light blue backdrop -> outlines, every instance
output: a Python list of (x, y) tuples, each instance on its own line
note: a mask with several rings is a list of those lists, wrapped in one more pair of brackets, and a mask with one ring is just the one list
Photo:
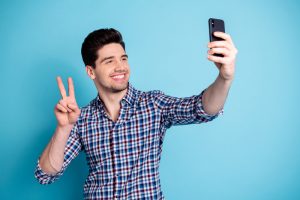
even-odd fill
[(132, 72), (131, 81), (136, 88), (142, 90), (159, 89), (170, 95), (181, 97), (197, 94), (213, 82), (217, 75), (217, 68), (206, 59), (208, 36), (207, 18), (213, 17), (225, 19), (226, 31), (230, 33), (239, 51), (236, 67), (236, 76), (225, 107), (224, 115), (207, 124), (173, 127), (166, 134), (160, 169), (162, 189), (167, 199), (240, 200), (293, 200), (300, 199), (300, 164), (299, 81), (300, 67), (299, 63), (300, 25), (299, 3), (295, 1), (173, 1), (55, 1), (7, 1), (0, 2), (0, 31), (1, 119), (0, 123), (1, 139), (0, 199), (69, 199), (81, 199), (83, 182), (88, 174), (84, 154), (80, 154), (69, 167), (63, 177), (53, 184), (47, 186), (39, 185), (33, 174), (37, 159), (53, 133), (56, 123), (53, 109), (60, 97), (55, 78), (59, 74), (66, 82), (67, 76), (73, 76), (77, 100), (80, 106), (86, 105), (96, 94), (96, 88), (86, 75), (80, 52), (82, 41), (88, 33), (98, 28), (113, 27), (121, 31), (125, 40)]

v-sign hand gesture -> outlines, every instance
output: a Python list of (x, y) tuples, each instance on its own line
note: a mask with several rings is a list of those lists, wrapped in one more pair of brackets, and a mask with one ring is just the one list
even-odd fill
[(67, 94), (61, 78), (62, 77), (57, 77), (57, 81), (58, 85), (62, 98), (56, 105), (54, 111), (58, 122), (58, 126), (64, 127), (70, 125), (74, 125), (76, 122), (80, 114), (80, 110), (77, 104), (75, 97), (74, 87), (73, 83), (72, 78), (68, 78), (68, 84), (69, 96), (67, 96)]

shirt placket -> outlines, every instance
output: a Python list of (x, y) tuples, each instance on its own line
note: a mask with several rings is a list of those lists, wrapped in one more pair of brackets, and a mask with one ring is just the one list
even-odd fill
[(126, 109), (123, 104), (125, 102), (121, 102), (120, 116), (119, 117), (117, 121), (114, 125), (111, 132), (112, 142), (112, 153), (113, 173), (113, 195), (114, 199), (119, 199), (122, 191), (121, 192), (122, 186), (122, 176), (121, 169), (122, 165), (119, 153), (120, 153), (120, 149), (119, 145), (116, 145), (121, 143), (119, 134), (118, 130), (122, 123), (126, 112)]

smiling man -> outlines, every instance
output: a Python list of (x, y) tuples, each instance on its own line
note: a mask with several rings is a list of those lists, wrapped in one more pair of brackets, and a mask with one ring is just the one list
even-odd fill
[[(146, 92), (137, 90), (129, 83), (130, 69), (124, 43), (121, 35), (116, 29), (100, 29), (89, 34), (83, 42), (81, 52), (88, 76), (93, 80), (98, 92), (97, 96), (86, 106), (79, 109), (75, 97), (74, 86), (71, 78), (68, 78), (68, 95), (60, 77), (57, 77), (58, 86), (62, 97), (54, 108), (54, 112), (58, 123), (53, 136), (38, 160), (35, 175), (41, 184), (48, 184), (53, 182), (62, 175), (72, 160), (83, 150), (85, 153), (90, 172), (84, 184), (84, 199), (164, 199), (160, 184), (159, 171), (159, 165), (164, 137), (167, 129), (174, 125), (193, 124), (207, 122), (213, 120), (222, 112), (232, 82), (234, 77), (235, 59), (237, 51), (229, 35), (218, 31), (214, 35), (225, 40), (208, 43), (208, 59), (214, 62), (220, 72), (214, 82), (199, 94), (183, 98), (171, 97), (158, 90)], [(212, 56), (216, 53), (223, 54), (224, 57)]]

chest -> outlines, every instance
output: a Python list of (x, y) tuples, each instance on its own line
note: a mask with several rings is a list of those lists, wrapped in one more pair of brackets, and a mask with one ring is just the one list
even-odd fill
[(159, 145), (161, 133), (160, 132), (160, 123), (161, 117), (159, 112), (152, 104), (142, 104), (137, 108), (130, 108), (122, 110), (120, 117), (117, 122), (115, 122), (103, 115), (88, 118), (82, 126), (82, 130), (80, 135), (82, 144), (83, 144), (89, 165), (98, 165), (109, 160), (121, 160), (124, 162), (133, 162), (141, 157), (144, 157), (151, 152)]

